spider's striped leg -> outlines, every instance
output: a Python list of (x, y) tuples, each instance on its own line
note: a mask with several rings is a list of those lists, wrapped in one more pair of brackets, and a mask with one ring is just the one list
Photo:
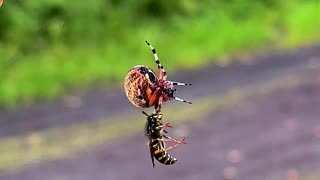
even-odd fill
[(193, 103), (189, 101), (187, 101), (177, 97), (173, 97), (175, 100), (186, 103), (191, 104)]
[(193, 85), (190, 83), (184, 83), (173, 81), (165, 81), (173, 85), (183, 86), (188, 85)]
[(160, 61), (156, 52), (156, 51), (147, 40), (146, 42), (147, 44), (152, 51), (155, 59), (155, 61), (158, 67), (158, 77), (159, 81), (161, 79), (166, 80), (167, 76), (167, 74), (164, 68), (160, 63)]

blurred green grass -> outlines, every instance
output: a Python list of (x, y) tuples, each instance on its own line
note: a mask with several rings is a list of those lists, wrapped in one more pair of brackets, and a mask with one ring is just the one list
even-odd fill
[(20, 102), (31, 102), (38, 98), (50, 98), (74, 88), (84, 88), (98, 84), (114, 85), (116, 83), (121, 83), (128, 70), (134, 65), (142, 64), (155, 68), (152, 54), (143, 41), (148, 40), (156, 49), (163, 64), (170, 74), (180, 68), (196, 68), (209, 63), (226, 63), (228, 55), (249, 52), (268, 47), (290, 48), (313, 43), (320, 41), (319, 4), (317, 0), (300, 1), (300, 0), (278, 2), (274, 0), (260, 1), (233, 0), (227, 2), (218, 0), (199, 3), (193, 0), (184, 1), (180, 0), (170, 3), (164, 1), (146, 0), (138, 2), (131, 0), (121, 2), (100, 0), (93, 2), (82, 1), (42, 0), (31, 0), (24, 2), (16, 1), (8, 2), (0, 9), (0, 103), (7, 107), (13, 106)]

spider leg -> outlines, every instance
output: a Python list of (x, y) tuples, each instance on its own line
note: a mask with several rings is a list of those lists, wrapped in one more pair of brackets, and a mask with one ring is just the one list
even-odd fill
[[(163, 96), (161, 96), (158, 98), (158, 102), (154, 105), (154, 112), (152, 113), (156, 114), (159, 114), (161, 111), (161, 106), (163, 102)], [(151, 102), (151, 99), (153, 104), (155, 100), (154, 98), (154, 100), (152, 99), (151, 98), (149, 102)], [(156, 94), (156, 93), (159, 89), (155, 92), (153, 93)], [(151, 103), (150, 104), (151, 106)]]
[(163, 96), (160, 96), (158, 102), (158, 106), (157, 107), (159, 111), (160, 111), (163, 101)]
[(173, 81), (165, 81), (171, 84), (172, 85), (184, 86), (187, 85), (193, 85), (190, 83), (184, 83)]
[(158, 114), (162, 111), (159, 109), (155, 108), (153, 112), (153, 114)]
[[(157, 94), (160, 89), (157, 89), (156, 91), (152, 93), (151, 97), (149, 99), (149, 106), (153, 105), (156, 99), (157, 95)], [(153, 113), (157, 113), (159, 112), (155, 112)]]
[(158, 67), (158, 79), (161, 80), (161, 79), (166, 80), (167, 76), (167, 74), (164, 68), (160, 63), (160, 61), (157, 55), (156, 51), (147, 40), (146, 43), (152, 51), (155, 59), (155, 61)]
[(173, 97), (175, 100), (186, 103), (191, 104), (193, 103), (191, 102), (187, 101), (177, 97)]

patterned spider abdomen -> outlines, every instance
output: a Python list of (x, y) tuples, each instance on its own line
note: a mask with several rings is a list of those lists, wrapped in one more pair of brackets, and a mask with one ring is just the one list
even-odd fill
[(149, 68), (145, 66), (141, 65), (137, 65), (130, 70), (126, 76), (124, 82), (124, 88), (126, 95), (131, 103), (135, 106), (144, 108), (149, 107), (149, 102), (148, 97), (152, 94), (152, 90), (150, 88), (150, 84), (154, 83), (157, 80), (155, 75), (153, 71)]

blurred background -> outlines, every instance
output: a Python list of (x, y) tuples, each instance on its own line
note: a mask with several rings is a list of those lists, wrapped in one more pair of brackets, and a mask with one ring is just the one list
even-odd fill
[[(121, 1), (109, 0), (81, 1), (45, 0), (4, 0), (0, 10), (0, 179), (9, 180), (24, 179), (28, 180), (129, 179), (230, 179), (263, 180), (267, 179), (310, 180), (320, 179), (320, 120), (320, 4), (319, 0), (255, 0), (205, 0), (201, 1), (187, 0), (166, 1), (162, 0)], [(187, 144), (169, 152), (179, 160), (174, 166), (164, 166), (156, 162), (156, 169), (152, 167), (144, 133), (145, 116), (141, 114), (142, 109), (135, 108), (128, 101), (122, 89), (125, 74), (134, 66), (140, 64), (156, 69), (152, 53), (146, 45), (145, 39), (156, 49), (161, 61), (168, 73), (169, 80), (193, 83), (190, 87), (179, 87), (177, 96), (192, 101), (192, 105), (168, 101), (163, 107), (164, 121), (172, 123), (174, 128), (169, 130), (170, 135), (178, 139), (187, 135)], [(144, 111), (152, 112), (151, 108)]]

